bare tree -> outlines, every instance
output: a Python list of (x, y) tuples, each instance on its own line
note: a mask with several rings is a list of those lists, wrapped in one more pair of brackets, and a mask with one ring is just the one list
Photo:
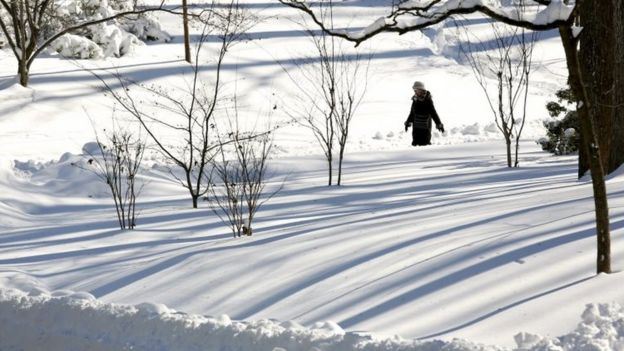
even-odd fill
[(107, 185), (113, 200), (120, 229), (127, 229), (131, 230), (135, 228), (137, 215), (136, 208), (136, 202), (143, 185), (137, 185), (137, 180), (146, 146), (146, 141), (140, 136), (130, 131), (113, 126), (113, 131), (104, 131), (104, 140), (102, 140), (96, 131), (96, 150), (85, 150), (88, 157), (86, 164), (74, 164), (91, 172)]
[(259, 134), (254, 132), (242, 133), (237, 126), (228, 133), (228, 139), (220, 143), (221, 147), (218, 158), (213, 161), (214, 177), (214, 184), (211, 188), (212, 200), (217, 206), (215, 213), (231, 228), (234, 238), (243, 235), (253, 235), (253, 222), (256, 214), (260, 207), (280, 190), (281, 186), (269, 194), (265, 193), (268, 175), (268, 163), (273, 145), (273, 139), (270, 130)]
[(60, 28), (51, 28), (49, 24), (50, 20), (55, 17), (56, 4), (54, 0), (0, 0), (0, 29), (18, 64), (18, 74), (20, 85), (28, 86), (30, 68), (37, 57), (56, 40), (65, 34), (74, 32), (96, 24), (105, 23), (121, 18), (136, 15), (142, 15), (150, 12), (163, 11), (178, 14), (175, 10), (164, 8), (164, 0), (157, 6), (131, 9), (127, 11), (122, 11), (110, 16), (74, 23), (61, 23)]
[[(371, 56), (366, 56), (356, 51), (352, 53), (347, 52), (342, 42), (324, 32), (316, 33), (311, 30), (306, 30), (314, 49), (315, 56), (306, 58), (297, 64), (298, 71), (306, 84), (301, 84), (299, 77), (292, 75), (288, 70), (283, 69), (301, 92), (300, 101), (295, 111), (288, 111), (292, 118), (299, 124), (311, 130), (319, 145), (322, 149), (328, 165), (328, 185), (332, 185), (333, 179), (334, 148), (338, 145), (338, 174), (337, 185), (341, 185), (342, 179), (342, 167), (351, 124), (358, 108), (364, 97), (367, 86), (368, 72)], [(328, 18), (331, 27), (333, 22), (333, 2), (329, 1), (327, 5), (319, 3), (323, 18)]]
[(212, 202), (218, 206), (212, 210), (222, 221), (229, 226), (234, 237), (239, 237), (242, 235), (245, 222), (244, 217), (244, 207), (243, 178), (242, 171), (238, 163), (228, 158), (225, 148), (220, 148), (220, 159), (215, 159), (213, 163), (214, 183), (210, 188)]
[[(180, 177), (174, 171), (170, 172), (190, 194), (193, 208), (198, 208), (198, 199), (208, 192), (209, 165), (220, 147), (218, 140), (214, 138), (215, 128), (214, 120), (222, 103), (222, 71), (224, 60), (228, 51), (255, 22), (253, 16), (240, 7), (237, 0), (232, 0), (225, 6), (205, 13), (201, 18), (203, 29), (197, 45), (191, 80), (187, 90), (180, 95), (171, 89), (165, 87), (140, 85), (123, 78), (118, 73), (114, 74), (121, 88), (117, 90), (101, 76), (93, 72), (103, 84), (106, 91), (129, 113), (137, 119), (152, 139), (159, 150), (183, 173)], [(213, 80), (210, 84), (200, 77), (199, 57), (201, 49), (210, 34), (218, 38), (218, 44)], [(150, 111), (146, 106), (148, 101), (138, 99), (131, 93), (135, 89), (140, 89), (151, 95), (150, 104), (157, 112)], [(170, 144), (166, 139), (165, 135), (176, 135)], [(162, 128), (168, 132), (159, 132)]]
[[(246, 222), (243, 228), (243, 234), (252, 235), (253, 229), (252, 225), (256, 214), (262, 205), (276, 194), (282, 188), (280, 187), (269, 195), (266, 196), (265, 191), (268, 175), (268, 163), (273, 147), (273, 139), (271, 134), (267, 134), (251, 139), (242, 139), (237, 136), (236, 151), (236, 156), (242, 172), (243, 186), (243, 196), (246, 206)], [(261, 200), (264, 194), (267, 198)]]
[[(495, 22), (490, 25), (493, 38), (483, 38), (476, 35), (466, 28), (455, 22), (457, 30), (462, 38), (459, 42), (460, 51), (469, 64), (478, 83), (482, 89), (493, 114), (496, 125), (503, 136), (506, 144), (507, 163), (508, 167), (518, 167), (519, 163), (518, 156), (520, 138), (525, 125), (530, 73), (532, 64), (532, 56), (534, 45), (537, 39), (538, 33), (533, 31), (529, 33), (523, 28), (510, 26)], [(492, 79), (496, 82), (496, 87), (493, 92), (489, 86)], [(516, 109), (519, 102), (521, 110)]]
[[(575, 19), (590, 14), (581, 12), (583, 6), (591, 7), (592, 2), (588, 0), (520, 0), (521, 4), (530, 5), (518, 7), (515, 1), (509, 4), (476, 2), (471, 1), (459, 2), (451, 0), (403, 1), (397, 6), (388, 6), (389, 14), (374, 21), (363, 29), (350, 30), (334, 30), (303, 0), (278, 0), (282, 3), (304, 12), (325, 31), (353, 42), (359, 44), (383, 32), (405, 33), (422, 29), (441, 22), (455, 15), (474, 13), (480, 13), (500, 22), (533, 30), (558, 29), (565, 53), (571, 87), (577, 100), (577, 109), (581, 123), (581, 131), (586, 142), (584, 143), (588, 157), (592, 180), (596, 215), (597, 239), (597, 273), (611, 273), (610, 233), (608, 207), (603, 165), (604, 161), (600, 153), (598, 132), (594, 126), (595, 111), (593, 105), (595, 94), (590, 96), (586, 86), (589, 78), (584, 76), (579, 59), (578, 45), (580, 41), (595, 40), (594, 36), (583, 36), (581, 29), (574, 26)], [(616, 0), (606, 2), (619, 9), (611, 14), (621, 14), (621, 7)], [(618, 47), (619, 43), (611, 42), (613, 46)]]
[(303, 80), (290, 74), (288, 70), (284, 69), (301, 93), (298, 97), (299, 101), (294, 108), (287, 112), (296, 123), (310, 130), (321, 148), (326, 159), (328, 175), (327, 182), (331, 187), (333, 180), (333, 169), (335, 138), (335, 116), (337, 108), (335, 65), (335, 46), (331, 44), (332, 39), (325, 35), (317, 36), (309, 31), (312, 42), (315, 48), (315, 53), (319, 53), (318, 58), (310, 57), (297, 63), (298, 71)]
[(342, 170), (351, 124), (364, 97), (367, 89), (368, 81), (368, 72), (370, 65), (371, 55), (365, 57), (359, 53), (350, 57), (341, 51), (338, 63), (335, 67), (338, 71), (337, 77), (336, 92), (337, 107), (334, 115), (339, 149), (337, 186), (342, 185)]

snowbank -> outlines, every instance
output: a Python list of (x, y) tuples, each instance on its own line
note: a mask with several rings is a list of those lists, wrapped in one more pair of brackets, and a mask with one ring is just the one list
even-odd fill
[[(481, 345), (458, 339), (448, 342), (407, 340), (399, 338), (378, 338), (366, 332), (346, 332), (334, 322), (329, 321), (316, 323), (313, 328), (306, 328), (293, 321), (279, 322), (274, 320), (242, 321), (233, 321), (226, 314), (216, 317), (187, 314), (173, 310), (162, 304), (142, 303), (135, 306), (103, 303), (88, 293), (65, 290), (49, 291), (35, 279), (24, 279), (20, 274), (0, 277), (0, 285), (18, 288), (0, 289), (0, 350), (40, 349), (43, 344), (48, 351), (75, 349), (104, 350), (252, 350), (292, 351), (296, 350), (311, 351), (331, 350), (336, 351), (365, 350), (369, 351), (386, 350), (420, 350), (424, 351), (445, 350), (459, 351), (466, 350), (506, 350), (500, 347)], [(555, 339), (550, 339), (528, 333), (518, 333), (515, 338), (518, 351), (547, 351), (586, 350), (603, 351), (624, 349), (624, 308), (617, 303), (605, 304), (588, 304), (582, 315), (582, 320), (573, 332)]]
[(44, 344), (47, 351), (88, 349), (93, 350), (211, 350), (246, 351), (261, 350), (265, 351), (322, 350), (343, 351), (352, 350), (421, 350), (425, 351), (442, 350), (499, 350), (499, 348), (483, 346), (460, 340), (448, 342), (436, 341), (423, 342), (395, 339), (378, 339), (367, 333), (353, 332), (344, 332), (336, 323), (330, 322), (317, 323), (313, 328), (305, 328), (295, 322), (279, 322), (271, 320), (260, 320), (251, 322), (233, 321), (226, 315), (215, 317), (184, 314), (159, 304), (145, 303), (134, 306), (99, 302), (89, 293), (75, 293), (67, 290), (48, 292), (39, 286), (28, 293), (15, 289), (0, 289), (0, 349), (5, 350), (41, 349)]
[(611, 303), (607, 304), (588, 304), (582, 315), (582, 320), (574, 331), (561, 337), (554, 339), (543, 338), (534, 334), (522, 333), (518, 334), (515, 338), (520, 350), (543, 351), (591, 350), (596, 351), (624, 350), (624, 308), (620, 305), (616, 303)]

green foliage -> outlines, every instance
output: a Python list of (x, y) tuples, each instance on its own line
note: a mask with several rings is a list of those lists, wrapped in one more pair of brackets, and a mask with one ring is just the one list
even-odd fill
[(551, 101), (547, 103), (546, 107), (551, 117), (555, 118), (562, 114), (563, 113), (567, 112), (567, 108), (556, 102)]
[(564, 101), (568, 104), (573, 104), (576, 100), (570, 87), (568, 87), (568, 88), (557, 91), (556, 94), (559, 103), (564, 102)]
[(580, 130), (578, 118), (576, 110), (570, 107), (575, 100), (570, 87), (556, 91), (557, 101), (552, 101), (547, 103), (546, 108), (550, 116), (554, 120), (545, 121), (544, 126), (547, 130), (547, 137), (543, 138), (538, 141), (542, 147), (543, 150), (548, 151), (557, 155), (565, 155), (577, 152), (580, 144)]

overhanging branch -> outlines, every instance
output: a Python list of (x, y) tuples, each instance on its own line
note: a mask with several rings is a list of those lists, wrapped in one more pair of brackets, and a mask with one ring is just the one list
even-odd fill
[[(331, 35), (351, 41), (357, 45), (383, 32), (392, 32), (401, 34), (426, 28), (439, 23), (455, 15), (465, 15), (475, 13), (480, 13), (497, 21), (510, 25), (538, 31), (553, 29), (572, 25), (576, 6), (572, 8), (567, 18), (556, 17), (551, 20), (543, 21), (532, 21), (528, 19), (524, 19), (519, 15), (514, 16), (503, 11), (498, 11), (492, 7), (480, 4), (465, 7), (447, 8), (442, 0), (435, 0), (424, 6), (404, 6), (394, 10), (388, 16), (379, 18), (363, 30), (352, 32), (345, 30), (335, 30), (328, 28), (325, 24), (307, 4), (299, 0), (279, 0), (282, 4), (304, 12), (325, 32)], [(410, 24), (400, 23), (400, 16), (410, 15), (423, 20)], [(533, 0), (538, 4), (547, 6), (551, 4), (551, 0)], [(545, 15), (553, 11), (547, 8), (541, 12)], [(435, 4), (440, 6), (434, 8)]]

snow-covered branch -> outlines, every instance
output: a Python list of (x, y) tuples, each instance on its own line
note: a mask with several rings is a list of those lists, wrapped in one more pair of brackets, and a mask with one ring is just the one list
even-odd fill
[[(534, 30), (544, 30), (556, 28), (562, 25), (571, 25), (576, 7), (578, 1), (551, 0), (527, 0), (523, 6), (494, 4), (494, 2), (487, 0), (410, 0), (401, 2), (396, 8), (391, 9), (388, 15), (377, 19), (362, 29), (356, 30), (331, 30), (323, 21), (321, 16), (304, 0), (279, 0), (281, 3), (307, 13), (311, 19), (325, 31), (333, 35), (349, 40), (358, 44), (383, 32), (395, 32), (400, 34), (425, 28), (441, 22), (454, 15), (463, 15), (473, 13), (480, 13), (497, 21), (512, 25)], [(534, 6), (525, 6), (530, 2)]]

